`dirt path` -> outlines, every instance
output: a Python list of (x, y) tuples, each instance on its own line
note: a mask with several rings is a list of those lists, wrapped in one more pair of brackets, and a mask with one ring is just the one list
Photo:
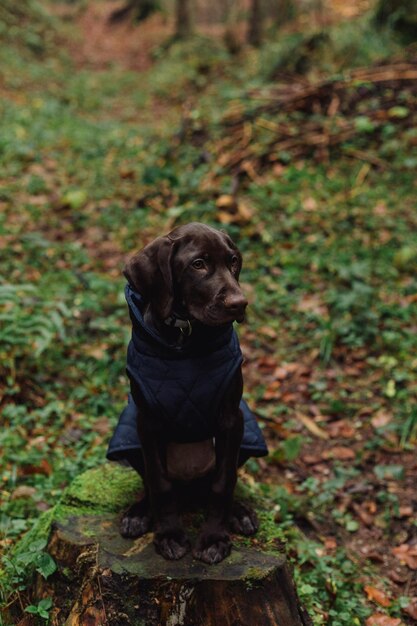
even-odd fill
[(65, 9), (65, 17), (69, 20), (74, 19), (80, 34), (79, 39), (71, 38), (68, 43), (69, 50), (78, 67), (87, 67), (94, 70), (102, 70), (117, 65), (129, 70), (138, 71), (147, 70), (152, 64), (152, 50), (159, 44), (169, 37), (173, 28), (169, 20), (160, 14), (155, 15), (142, 24), (135, 24), (127, 20), (117, 23), (109, 23), (109, 18), (113, 11), (121, 6), (120, 2), (111, 1), (103, 3), (97, 2), (91, 3), (83, 10), (74, 15), (72, 10)]
[[(111, 0), (104, 2), (92, 2), (80, 10), (69, 5), (54, 5), (52, 9), (54, 13), (76, 23), (80, 36), (76, 39), (70, 39), (68, 47), (78, 66), (101, 70), (117, 65), (129, 70), (138, 71), (145, 71), (153, 64), (152, 51), (172, 35), (174, 29), (173, 18), (159, 12), (140, 24), (136, 24), (127, 19), (119, 23), (109, 23), (109, 18), (114, 10), (123, 6), (122, 0)], [(318, 12), (310, 14), (308, 20), (317, 26), (326, 24), (343, 19), (349, 19), (368, 10), (375, 0), (358, 0), (354, 2), (347, 0), (326, 0)], [(197, 31), (213, 37), (223, 37), (223, 26), (219, 23), (203, 23), (199, 21)], [(239, 30), (243, 41), (246, 28), (243, 21)]]

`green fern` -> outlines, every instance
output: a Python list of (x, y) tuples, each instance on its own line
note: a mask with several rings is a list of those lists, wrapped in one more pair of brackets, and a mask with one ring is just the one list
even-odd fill
[(0, 284), (0, 359), (13, 378), (17, 359), (36, 359), (49, 348), (56, 339), (65, 340), (65, 326), (64, 322), (69, 313), (64, 303), (40, 299), (38, 290), (32, 285), (22, 285)]

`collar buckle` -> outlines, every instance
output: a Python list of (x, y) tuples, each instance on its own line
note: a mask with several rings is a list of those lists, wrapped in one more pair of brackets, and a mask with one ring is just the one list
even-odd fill
[(192, 325), (190, 320), (177, 317), (175, 314), (173, 314), (163, 321), (165, 324), (171, 327), (179, 328), (182, 334), (186, 336), (190, 336), (192, 331)]

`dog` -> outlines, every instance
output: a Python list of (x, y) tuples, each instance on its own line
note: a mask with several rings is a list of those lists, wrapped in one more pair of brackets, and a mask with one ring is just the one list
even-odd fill
[(132, 335), (127, 354), (127, 373), (130, 383), (129, 404), (123, 412), (109, 446), (107, 457), (112, 460), (127, 460), (142, 476), (145, 495), (122, 516), (120, 530), (123, 537), (138, 537), (153, 529), (155, 550), (166, 559), (181, 559), (192, 547), (180, 520), (180, 501), (183, 493), (198, 495), (208, 514), (194, 545), (193, 557), (209, 564), (218, 563), (230, 554), (231, 546), (230, 531), (248, 535), (256, 534), (258, 523), (255, 511), (233, 499), (238, 467), (251, 456), (264, 456), (268, 450), (254, 416), (243, 399), (242, 355), (233, 324), (244, 320), (247, 301), (239, 285), (242, 257), (237, 247), (226, 233), (200, 223), (191, 223), (176, 228), (166, 235), (159, 237), (129, 259), (124, 270), (128, 283), (125, 291), (132, 325)]

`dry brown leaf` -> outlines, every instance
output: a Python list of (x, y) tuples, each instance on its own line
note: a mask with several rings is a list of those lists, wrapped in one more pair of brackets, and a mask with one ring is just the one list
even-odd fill
[(412, 618), (416, 620), (417, 620), (417, 597), (412, 597), (414, 598), (410, 598), (410, 603), (404, 608), (404, 612)]
[(241, 199), (237, 200), (234, 196), (227, 194), (223, 194), (216, 200), (216, 206), (219, 210), (218, 213), (218, 219), (222, 224), (239, 223), (246, 223), (252, 219), (254, 211), (247, 201)]
[(234, 220), (234, 216), (231, 214), (223, 211), (219, 211), (217, 217), (218, 220), (221, 224), (226, 225), (231, 224)]
[(275, 399), (280, 397), (281, 395), (280, 387), (281, 385), (280, 381), (273, 381), (266, 389), (263, 395), (263, 399), (266, 400), (270, 400)]
[(329, 423), (327, 429), (330, 437), (338, 437), (349, 438), (354, 436), (355, 430), (351, 423), (350, 423), (345, 420), (338, 420), (334, 422)]
[(276, 368), (274, 372), (274, 377), (279, 380), (283, 380), (288, 376), (289, 372), (285, 366), (280, 366)]
[(320, 456), (312, 454), (303, 454), (302, 457), (303, 462), (307, 464), (308, 465), (314, 465), (319, 464), (322, 460)]
[(258, 332), (263, 335), (273, 339), (277, 338), (277, 333), (274, 329), (269, 326), (265, 325), (258, 328)]
[(104, 416), (96, 420), (94, 424), (94, 429), (98, 434), (103, 435), (107, 435), (112, 429), (112, 427), (109, 418), (108, 418)]
[(20, 467), (19, 473), (24, 476), (29, 476), (37, 474), (40, 474), (48, 476), (52, 473), (52, 468), (50, 463), (46, 459), (42, 459), (38, 465), (27, 465)]
[(226, 194), (222, 194), (217, 198), (216, 205), (217, 208), (232, 211), (236, 210), (237, 206), (236, 200), (233, 195)]
[(401, 544), (401, 545), (392, 549), (392, 552), (400, 562), (405, 564), (409, 568), (413, 570), (417, 570), (417, 545), (411, 546), (408, 544)]
[(22, 498), (33, 498), (37, 491), (36, 488), (26, 485), (21, 485), (15, 489), (11, 494), (11, 498), (12, 500)]
[(298, 311), (305, 312), (310, 312), (323, 317), (327, 317), (328, 313), (327, 306), (323, 302), (321, 297), (317, 294), (303, 294), (300, 298), (296, 306)]
[(107, 344), (102, 344), (104, 345), (91, 346), (85, 350), (85, 354), (92, 357), (97, 360), (100, 360), (104, 358), (107, 354), (108, 346)]
[(326, 459), (349, 460), (355, 459), (355, 451), (351, 448), (343, 446), (336, 446), (323, 452), (323, 458)]
[(297, 400), (297, 395), (294, 393), (286, 392), (288, 393), (284, 393), (281, 397), (283, 403), (287, 403), (289, 404)]
[(337, 543), (336, 539), (332, 538), (333, 537), (329, 537), (325, 539), (324, 543), (326, 551), (331, 551), (336, 549), (337, 547)]
[(392, 414), (388, 413), (383, 409), (380, 409), (371, 419), (371, 423), (374, 428), (381, 428), (385, 426), (392, 421)]
[(329, 438), (328, 433), (318, 426), (313, 419), (307, 416), (297, 412), (296, 416), (302, 423), (313, 435), (317, 437), (325, 440)]
[(313, 197), (309, 196), (310, 197), (305, 198), (302, 202), (303, 209), (308, 212), (312, 212), (316, 210), (318, 205), (317, 202)]
[(366, 626), (403, 626), (403, 624), (399, 618), (393, 618), (389, 616), (380, 613), (376, 613), (367, 618), (366, 623), (365, 621)]
[(414, 512), (413, 507), (411, 506), (400, 506), (399, 509), (397, 517), (400, 518), (407, 518), (413, 516)]
[(260, 358), (259, 358), (257, 362), (257, 366), (262, 372), (272, 374), (276, 368), (277, 366), (276, 358), (274, 357), (269, 356), (265, 356)]
[(370, 600), (383, 607), (388, 607), (391, 603), (391, 599), (382, 591), (372, 586), (366, 585), (364, 589), (367, 595), (368, 600)]
[(366, 505), (361, 505), (354, 503), (352, 503), (352, 507), (353, 509), (360, 519), (365, 525), (369, 527), (373, 525), (374, 519), (374, 515), (368, 511)]
[(238, 221), (242, 222), (246, 222), (250, 221), (253, 217), (254, 211), (252, 207), (247, 201), (243, 200), (239, 200), (237, 210), (237, 214)]
[(408, 580), (409, 576), (408, 572), (406, 570), (402, 570), (400, 565), (398, 568), (390, 570), (388, 574), (390, 579), (396, 583), (399, 584), (403, 584)]

